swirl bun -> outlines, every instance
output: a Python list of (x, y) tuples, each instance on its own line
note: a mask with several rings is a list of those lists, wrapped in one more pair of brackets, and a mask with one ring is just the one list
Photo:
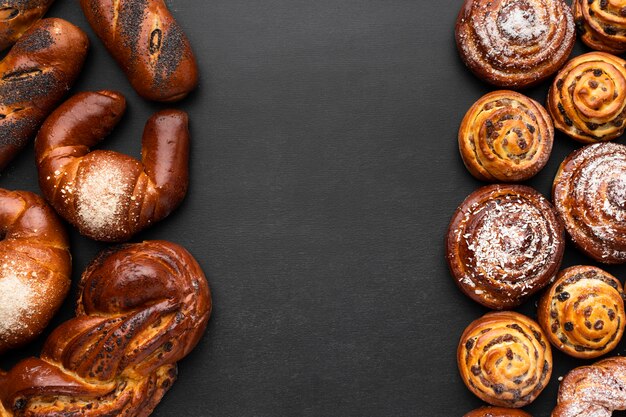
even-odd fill
[(504, 309), (519, 305), (529, 296), (547, 285), (557, 272), (564, 252), (564, 230), (548, 200), (530, 187), (518, 185), (491, 185), (480, 188), (466, 198), (453, 215), (446, 238), (447, 260), (452, 274), (461, 290), (471, 298), (485, 306), (495, 309)]
[(521, 410), (517, 409), (506, 408), (496, 407), (482, 407), (472, 411), (464, 415), (464, 417), (532, 417), (531, 415)]
[(600, 52), (591, 52), (577, 57), (568, 62), (556, 77), (548, 93), (547, 107), (553, 119), (555, 127), (575, 140), (585, 143), (595, 143), (614, 139), (622, 135), (626, 127), (626, 61), (612, 55)]
[(571, 10), (563, 0), (465, 0), (456, 21), (456, 43), (462, 59), (472, 72), (485, 81), (500, 87), (521, 88), (537, 83), (554, 73), (565, 63), (573, 47), (575, 39), (574, 21)]
[(574, 243), (584, 252), (599, 262), (614, 264), (626, 262), (626, 146), (614, 143), (600, 143), (581, 148), (569, 155), (561, 165), (553, 184), (553, 200), (558, 213)]
[(483, 401), (496, 406), (518, 408), (530, 404), (541, 392), (549, 381), (552, 369), (552, 358), (550, 346), (539, 325), (529, 318), (518, 313), (506, 311), (489, 313), (471, 323), (466, 329), (460, 339), (457, 354), (458, 367), (462, 378), (467, 387)]
[(461, 156), (468, 170), (478, 179), (484, 181), (498, 181), (507, 182), (527, 180), (539, 172), (548, 161), (553, 145), (554, 128), (547, 112), (539, 103), (521, 94), (513, 91), (502, 90), (492, 92), (480, 98), (467, 112), (460, 127), (458, 138)]
[(583, 42), (590, 48), (615, 54), (621, 54), (626, 52), (626, 4), (620, 0), (574, 0), (572, 5), (578, 31)]

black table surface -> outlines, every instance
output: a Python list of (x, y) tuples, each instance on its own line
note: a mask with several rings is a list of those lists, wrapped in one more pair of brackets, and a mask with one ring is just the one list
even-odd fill
[[(461, 0), (170, 0), (169, 6), (193, 44), (201, 71), (200, 89), (174, 107), (189, 111), (192, 135), (191, 184), (185, 202), (168, 218), (134, 239), (167, 239), (181, 244), (194, 254), (206, 272), (214, 295), (214, 312), (206, 334), (194, 351), (179, 364), (179, 379), (154, 412), (155, 416), (273, 417), (278, 416), (460, 416), (482, 403), (465, 388), (458, 374), (455, 353), (459, 337), (470, 322), (488, 311), (461, 294), (450, 277), (444, 258), (443, 237), (454, 208), (480, 184), (465, 170), (458, 153), (456, 134), (463, 115), (473, 102), (493, 88), (475, 78), (460, 61), (454, 43), (454, 24)], [(86, 22), (76, 0), (58, 0), (47, 15), (66, 18), (85, 30), (93, 43), (85, 69), (73, 91), (115, 89), (125, 94), (129, 104), (124, 121), (100, 147), (139, 156), (142, 127), (151, 113), (165, 106), (139, 99)], [(70, 231), (74, 261), (73, 290), (50, 328), (72, 317), (79, 275), (91, 259), (105, 246)], [(38, 191), (32, 144), (0, 175), (0, 187)], [(549, 386), (527, 410), (535, 416), (548, 416), (556, 401), (558, 378), (574, 367), (591, 361), (572, 360), (554, 349), (554, 371)], [(557, 133), (553, 154), (546, 168), (528, 183), (547, 196), (559, 163), (579, 145)], [(38, 354), (46, 334), (27, 347), (0, 358), (0, 367), (6, 368), (25, 356)], [(594, 263), (569, 244), (563, 266)], [(548, 86), (547, 82), (524, 93), (544, 103)], [(536, 318), (535, 297), (517, 310)], [(605, 268), (623, 280), (626, 266)], [(578, 40), (574, 55), (587, 50)], [(613, 353), (626, 354), (625, 341)]]

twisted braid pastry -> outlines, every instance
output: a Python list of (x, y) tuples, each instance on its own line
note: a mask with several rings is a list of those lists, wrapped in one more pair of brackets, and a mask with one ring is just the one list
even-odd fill
[(522, 88), (539, 82), (557, 71), (566, 61), (573, 47), (575, 38), (574, 20), (571, 11), (563, 0), (465, 0), (456, 21), (456, 43), (462, 59), (471, 71), (480, 78), (492, 84), (502, 87)]
[(477, 179), (485, 181), (501, 181), (506, 182), (526, 180), (538, 173), (547, 163), (552, 149), (554, 132), (553, 126), (547, 111), (537, 102), (523, 95), (512, 91), (502, 90), (492, 92), (480, 98), (467, 112), (460, 127), (458, 137), (460, 152), (466, 167)]
[(20, 38), (26, 30), (30, 28), (34, 23), (41, 19), (53, 2), (55, 0), (0, 0), (0, 51), (4, 50)]
[(125, 99), (120, 94), (109, 91), (79, 93), (64, 103), (48, 118), (38, 134), (35, 149), (39, 173), (39, 183), (44, 195), (60, 215), (75, 226), (83, 234), (94, 239), (104, 241), (122, 241), (130, 239), (135, 233), (164, 218), (181, 203), (186, 193), (188, 182), (189, 135), (187, 113), (174, 110), (166, 110), (155, 113), (147, 122), (142, 139), (142, 162), (117, 152), (100, 150), (90, 152), (90, 148), (103, 139), (117, 124), (125, 109)]
[(593, 143), (611, 140), (621, 135), (626, 127), (624, 123), (626, 116), (626, 61), (612, 55), (600, 52), (591, 52), (577, 57), (568, 62), (565, 66), (557, 75), (548, 93), (547, 108), (553, 119), (555, 127), (575, 140), (585, 143)]
[(462, 378), (467, 387), (483, 401), (496, 406), (518, 408), (530, 404), (541, 392), (549, 381), (552, 369), (552, 358), (550, 346), (539, 325), (529, 318), (518, 313), (506, 311), (489, 313), (471, 323), (466, 329), (460, 339), (457, 354), (458, 367)]
[(61, 100), (73, 84), (81, 69), (88, 49), (88, 38), (79, 28), (61, 19), (50, 18), (39, 21), (24, 34), (0, 63), (0, 170), (5, 167), (36, 133), (39, 126)]
[(0, 242), (0, 353), (19, 346), (31, 340), (45, 328), (64, 300), (70, 285), (71, 261), (68, 239), (59, 218), (41, 197), (29, 192), (0, 189), (0, 234), (4, 237)]
[(573, 0), (573, 9), (576, 25), (581, 38), (586, 45), (593, 49), (616, 54), (621, 54), (626, 52), (626, 4), (621, 0)]
[(574, 243), (585, 253), (601, 263), (614, 264), (626, 262), (626, 146), (613, 143), (602, 143), (584, 147), (575, 151), (566, 158), (560, 167), (553, 184), (553, 198), (557, 211)]
[(613, 410), (626, 410), (626, 357), (612, 357), (600, 361), (590, 366), (579, 367), (569, 372), (562, 381), (559, 390), (556, 408), (552, 412), (551, 417), (611, 417)]
[(538, 320), (551, 343), (560, 350), (572, 356), (580, 358), (596, 358), (614, 349), (622, 338), (626, 317), (624, 310), (624, 293), (621, 283), (614, 277), (601, 269), (590, 266), (575, 266), (562, 271), (553, 285), (541, 298), (538, 310)]
[(446, 238), (447, 260), (452, 274), (461, 290), (472, 299), (490, 308), (503, 309), (521, 304), (527, 297), (547, 285), (557, 272), (564, 252), (563, 228), (549, 202), (540, 194), (529, 187), (517, 185), (490, 185), (479, 189), (466, 198), (453, 215)]
[(517, 409), (506, 408), (496, 407), (482, 407), (472, 411), (464, 415), (464, 417), (532, 417), (531, 415), (521, 410)]
[(190, 352), (202, 336), (211, 312), (211, 297), (204, 274), (195, 260), (185, 249), (175, 244), (163, 241), (149, 241), (142, 243), (122, 246), (104, 253), (94, 260), (81, 277), (76, 316), (55, 329), (46, 342), (40, 358), (32, 358), (19, 362), (9, 373), (0, 373), (0, 416), (17, 416), (148, 416), (174, 382), (176, 375), (176, 363)]

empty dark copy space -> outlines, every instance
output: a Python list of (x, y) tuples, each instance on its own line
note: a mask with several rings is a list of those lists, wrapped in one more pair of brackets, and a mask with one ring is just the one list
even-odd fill
[[(158, 417), (203, 416), (236, 417), (319, 416), (347, 417), (460, 416), (482, 403), (464, 387), (457, 370), (455, 352), (463, 328), (488, 310), (465, 297), (455, 286), (444, 260), (443, 236), (455, 207), (480, 184), (466, 171), (458, 154), (456, 135), (462, 117), (473, 102), (493, 88), (479, 81), (464, 67), (457, 54), (452, 32), (461, 0), (169, 0), (171, 10), (191, 40), (202, 73), (199, 90), (175, 106), (189, 112), (192, 137), (191, 184), (183, 205), (168, 218), (134, 239), (167, 239), (183, 245), (197, 258), (207, 274), (214, 295), (214, 313), (204, 338), (193, 352), (179, 364), (179, 379), (153, 414)], [(66, 18), (88, 32), (92, 45), (84, 71), (73, 91), (115, 89), (126, 95), (129, 109), (120, 125), (100, 146), (139, 157), (142, 127), (152, 112), (165, 107), (139, 98), (86, 22), (76, 0), (58, 0), (47, 15)], [(74, 262), (73, 289), (50, 329), (73, 316), (77, 280), (88, 262), (106, 245), (89, 240), (70, 230)], [(38, 191), (32, 144), (0, 176), (0, 187)], [(548, 416), (555, 403), (559, 376), (584, 363), (554, 351), (554, 372), (549, 386), (527, 410), (536, 416)], [(579, 145), (557, 133), (553, 154), (546, 168), (528, 183), (547, 196), (559, 163)], [(45, 334), (27, 347), (0, 358), (0, 367), (6, 369), (23, 357), (39, 353)], [(568, 244), (564, 266), (594, 263)], [(525, 92), (543, 104), (549, 84), (545, 83)], [(536, 317), (535, 297), (517, 310)], [(626, 267), (605, 268), (623, 280)], [(613, 353), (626, 354), (626, 341)], [(577, 41), (575, 55), (587, 50)]]

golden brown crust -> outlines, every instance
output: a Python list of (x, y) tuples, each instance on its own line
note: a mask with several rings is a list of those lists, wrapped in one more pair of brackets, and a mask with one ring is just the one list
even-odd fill
[(554, 73), (565, 63), (573, 47), (575, 38), (574, 20), (571, 10), (563, 0), (465, 0), (456, 22), (456, 42), (461, 57), (470, 70), (483, 80), (500, 87), (521, 88), (537, 83)]
[(81, 69), (88, 49), (88, 38), (79, 28), (61, 19), (49, 18), (40, 21), (28, 30), (0, 63), (0, 169), (4, 168), (9, 161), (27, 144), (28, 140), (35, 136), (37, 130), (46, 117), (60, 101), (73, 84)]
[(599, 143), (578, 149), (568, 156), (561, 165), (553, 183), (553, 200), (558, 213), (574, 243), (585, 253), (599, 262), (614, 264), (626, 262), (626, 146), (614, 143)]
[(483, 401), (495, 406), (515, 408), (523, 407), (531, 403), (541, 392), (549, 382), (552, 369), (552, 358), (550, 345), (538, 324), (529, 318), (518, 313), (506, 311), (489, 313), (471, 323), (466, 329), (461, 337), (458, 347), (457, 356), (458, 367), (463, 381), (470, 390)]
[(561, 351), (578, 358), (596, 358), (613, 350), (622, 338), (626, 321), (626, 315), (624, 311), (623, 288), (619, 280), (601, 269), (591, 266), (574, 266), (560, 272), (555, 282), (540, 300), (538, 308), (538, 321), (552, 344)]
[(32, 358), (22, 361), (6, 374), (0, 373), (0, 416), (26, 416), (79, 415), (87, 417), (118, 416), (148, 416), (176, 378), (176, 364), (194, 348), (205, 330), (211, 311), (211, 300), (209, 288), (200, 266), (185, 249), (173, 243), (162, 241), (149, 241), (143, 243), (121, 246), (105, 252), (93, 261), (81, 277), (80, 291), (75, 318), (66, 322), (53, 331), (44, 346), (40, 359)]
[(14, 43), (35, 23), (42, 18), (54, 0), (0, 0), (0, 51), (4, 50)]
[(531, 415), (523, 411), (518, 409), (497, 407), (482, 407), (472, 411), (464, 415), (464, 417), (532, 417)]
[(553, 119), (556, 128), (577, 141), (585, 143), (595, 143), (614, 139), (622, 135), (626, 126), (626, 61), (612, 55), (600, 52), (591, 52), (577, 57), (569, 61), (559, 72), (549, 90), (547, 102), (547, 108)]
[(492, 181), (513, 182), (527, 180), (539, 172), (547, 163), (552, 149), (554, 132), (552, 122), (546, 110), (537, 102), (517, 92), (506, 90), (490, 92), (479, 99), (466, 113), (459, 130), (458, 139), (461, 156), (468, 170), (479, 180)]
[(574, 0), (572, 7), (578, 32), (581, 38), (586, 45), (593, 49), (614, 54), (621, 54), (626, 52), (626, 4), (620, 0)]
[(529, 187), (518, 185), (491, 185), (480, 188), (470, 195), (455, 212), (450, 223), (446, 238), (447, 260), (452, 274), (460, 289), (474, 300), (492, 309), (504, 309), (519, 305), (529, 296), (547, 285), (557, 272), (564, 252), (564, 230), (551, 204), (541, 194)]
[(150, 100), (169, 102), (180, 100), (198, 85), (198, 73), (195, 58), (188, 40), (183, 31), (168, 10), (164, 0), (80, 0), (81, 6), (92, 28), (124, 71), (132, 85), (139, 95)]
[(124, 241), (130, 239), (134, 234), (169, 215), (181, 202), (185, 196), (188, 184), (189, 135), (187, 114), (181, 111), (165, 110), (156, 113), (147, 121), (142, 140), (142, 162), (117, 152), (101, 150), (89, 151), (112, 130), (119, 121), (125, 109), (125, 99), (120, 94), (109, 91), (79, 93), (65, 102), (46, 120), (37, 137), (35, 149), (39, 175), (39, 183), (44, 195), (57, 212), (86, 236), (101, 241)]

